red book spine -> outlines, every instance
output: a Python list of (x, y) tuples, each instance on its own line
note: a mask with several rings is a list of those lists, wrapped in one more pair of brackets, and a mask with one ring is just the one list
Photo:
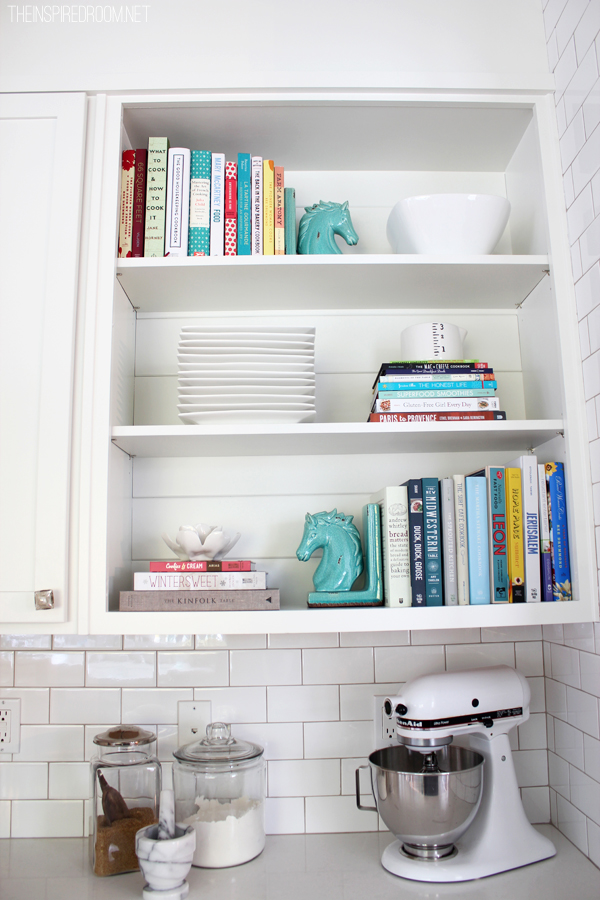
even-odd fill
[(122, 154), (121, 185), (121, 200), (120, 213), (118, 258), (132, 257), (132, 229), (135, 157), (135, 150), (125, 150)]
[(506, 413), (503, 411), (466, 411), (464, 412), (449, 412), (397, 413), (370, 413), (369, 422), (407, 423), (440, 422), (483, 421), (506, 420)]
[(255, 566), (254, 562), (247, 560), (207, 560), (189, 561), (174, 560), (172, 561), (151, 561), (149, 567), (149, 572), (208, 572), (213, 571), (230, 572), (234, 572), (238, 571), (242, 572), (253, 571)]
[(146, 194), (147, 149), (137, 149), (135, 152), (135, 174), (133, 204), (132, 257), (144, 257), (144, 241)]
[(224, 223), (225, 235), (225, 244), (224, 255), (229, 256), (237, 256), (237, 163), (233, 162), (226, 162), (225, 173), (225, 219)]

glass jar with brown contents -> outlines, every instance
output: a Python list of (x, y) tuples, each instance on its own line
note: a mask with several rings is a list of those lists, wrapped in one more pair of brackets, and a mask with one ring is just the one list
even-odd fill
[(156, 735), (137, 726), (120, 725), (95, 736), (96, 755), (91, 764), (92, 786), (92, 818), (90, 834), (91, 866), (96, 875), (103, 876), (138, 870), (139, 866), (135, 850), (135, 835), (138, 830), (157, 821), (161, 783), (161, 765), (151, 751), (151, 746), (156, 740)]

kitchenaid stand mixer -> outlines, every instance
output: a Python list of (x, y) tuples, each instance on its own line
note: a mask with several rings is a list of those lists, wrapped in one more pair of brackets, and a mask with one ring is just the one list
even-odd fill
[[(395, 718), (395, 733), (399, 744), (370, 754), (371, 782), (377, 808), (386, 825), (399, 838), (384, 850), (381, 864), (393, 874), (413, 880), (432, 882), (457, 882), (484, 877), (552, 857), (557, 852), (551, 842), (536, 831), (528, 821), (522, 805), (507, 732), (529, 718), (530, 689), (526, 678), (508, 665), (488, 668), (421, 676), (406, 684), (400, 695), (385, 699), (384, 711)], [(462, 747), (448, 747), (456, 736)], [(357, 804), (361, 807), (357, 774)]]

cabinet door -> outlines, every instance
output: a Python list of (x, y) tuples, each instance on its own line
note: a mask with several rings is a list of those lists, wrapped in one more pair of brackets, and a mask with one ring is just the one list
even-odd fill
[[(67, 597), (73, 371), (86, 102), (85, 94), (23, 94), (0, 96), (0, 204), (3, 212), (0, 224), (0, 526), (0, 622), (48, 624), (65, 621), (69, 614)], [(53, 590), (54, 609), (36, 610), (34, 592)]]

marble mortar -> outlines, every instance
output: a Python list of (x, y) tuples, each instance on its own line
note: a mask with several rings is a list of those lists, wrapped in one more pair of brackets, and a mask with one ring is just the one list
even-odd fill
[(158, 839), (159, 825), (153, 824), (138, 831), (136, 835), (136, 852), (141, 870), (152, 892), (172, 891), (184, 885), (185, 879), (190, 869), (196, 844), (196, 833), (193, 826), (183, 827), (175, 824), (175, 834), (174, 838)]

